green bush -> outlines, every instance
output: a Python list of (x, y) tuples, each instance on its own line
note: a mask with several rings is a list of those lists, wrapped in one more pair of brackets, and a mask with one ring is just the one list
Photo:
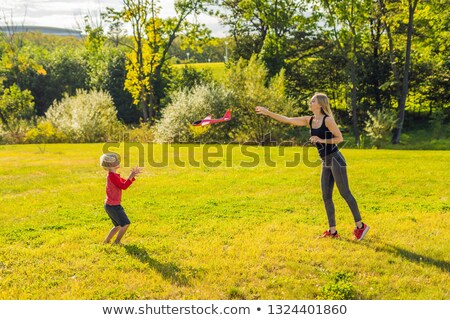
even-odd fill
[(440, 139), (445, 139), (447, 134), (446, 130), (445, 121), (447, 117), (447, 114), (446, 114), (444, 109), (436, 109), (432, 114), (430, 118), (429, 122), (431, 126), (432, 134), (432, 138), (439, 140)]
[(154, 139), (153, 131), (151, 126), (150, 123), (146, 122), (141, 122), (138, 127), (131, 128), (130, 130), (127, 130), (126, 135), (124, 138), (126, 142), (138, 142), (145, 143), (152, 142)]
[(3, 86), (0, 82), (0, 143), (13, 144), (23, 143), (25, 139), (26, 133), (31, 125), (34, 114), (34, 98), (29, 90), (22, 90), (15, 84), (3, 90)]
[(26, 134), (32, 125), (29, 120), (17, 119), (12, 119), (9, 123), (8, 128), (6, 130), (0, 127), (0, 144), (19, 144), (24, 143), (26, 138)]
[(0, 119), (2, 127), (6, 131), (14, 131), (14, 127), (18, 123), (14, 120), (19, 120), (23, 119), (30, 120), (34, 115), (34, 98), (29, 90), (21, 90), (15, 83), (10, 87), (5, 89), (1, 97), (0, 95)]
[(226, 83), (227, 87), (231, 90), (233, 97), (236, 112), (234, 114), (239, 125), (235, 127), (231, 134), (236, 141), (242, 142), (251, 141), (261, 143), (269, 139), (286, 140), (292, 137), (291, 127), (255, 113), (255, 107), (259, 105), (267, 108), (273, 112), (291, 116), (297, 112), (294, 109), (295, 101), (287, 97), (285, 93), (285, 74), (283, 69), (275, 76), (269, 79), (268, 71), (263, 62), (257, 59), (256, 54), (248, 61), (241, 59), (236, 65), (231, 67)]
[(191, 90), (185, 89), (172, 93), (171, 98), (171, 103), (163, 110), (161, 120), (156, 124), (154, 133), (156, 142), (192, 142), (198, 139), (204, 142), (222, 142), (229, 139), (228, 134), (229, 129), (223, 129), (230, 123), (223, 123), (206, 127), (207, 131), (197, 136), (190, 124), (211, 114), (216, 117), (221, 117), (226, 111), (229, 106), (230, 93), (220, 86), (212, 84), (204, 84), (193, 87)]
[(369, 119), (365, 123), (365, 131), (370, 138), (373, 144), (377, 148), (382, 148), (383, 144), (387, 142), (393, 129), (394, 129), (397, 122), (396, 113), (392, 110), (378, 110), (373, 113), (368, 112)]
[(93, 91), (89, 92), (82, 90), (77, 90), (76, 96), (71, 96), (65, 95), (61, 101), (54, 102), (46, 113), (46, 116), (56, 128), (67, 136), (71, 142), (100, 142), (110, 140), (117, 140), (117, 131), (122, 129), (122, 125), (117, 118), (117, 113), (110, 95), (102, 91)]
[(37, 125), (26, 132), (24, 142), (31, 143), (53, 143), (64, 142), (68, 141), (68, 137), (62, 132), (57, 129), (49, 120), (43, 118), (38, 121)]
[(351, 281), (352, 275), (348, 273), (344, 272), (338, 272), (332, 276), (330, 282), (321, 288), (321, 294), (319, 295), (319, 299), (332, 300), (347, 300), (356, 299), (356, 293), (355, 289), (353, 285), (350, 281)]

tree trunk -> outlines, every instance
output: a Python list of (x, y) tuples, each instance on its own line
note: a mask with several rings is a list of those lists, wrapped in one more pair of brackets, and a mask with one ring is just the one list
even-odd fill
[(360, 144), (360, 133), (358, 125), (358, 118), (357, 89), (358, 83), (356, 74), (357, 56), (357, 49), (356, 32), (352, 25), (350, 26), (352, 33), (353, 37), (352, 44), (352, 56), (350, 59), (350, 74), (352, 86), (351, 95), (352, 120), (353, 131), (355, 140), (355, 143), (358, 147)]
[(148, 122), (149, 120), (149, 114), (147, 98), (147, 94), (145, 89), (141, 91), (140, 104), (142, 110), (143, 116), (143, 122)]
[(411, 51), (412, 39), (414, 28), (414, 14), (418, 1), (419, 0), (409, 0), (409, 17), (407, 33), (406, 53), (405, 58), (404, 72), (401, 90), (401, 94), (399, 99), (398, 112), (398, 120), (397, 125), (393, 132), (392, 144), (398, 144), (400, 141), (401, 132), (403, 128), (404, 121), (405, 115), (406, 101), (408, 93), (409, 83), (409, 74), (411, 55)]
[(382, 32), (381, 29), (381, 22), (379, 18), (372, 24), (372, 28), (373, 58), (374, 60), (373, 79), (375, 106), (376, 109), (383, 109), (381, 97), (381, 93), (379, 88), (380, 70), (380, 40)]
[(154, 121), (155, 116), (155, 112), (158, 106), (157, 105), (157, 98), (154, 92), (154, 90), (152, 90), (152, 91), (149, 95), (149, 123), (152, 125)]
[(352, 85), (351, 94), (351, 100), (352, 118), (352, 122), (353, 132), (355, 140), (355, 144), (359, 146), (360, 142), (360, 133), (358, 125), (357, 103), (357, 90), (356, 71), (356, 67), (354, 61), (351, 61), (351, 68), (350, 73)]
[(157, 65), (153, 74), (149, 76), (150, 86), (152, 89), (148, 95), (148, 99), (149, 121), (151, 125), (152, 125), (154, 121), (156, 113), (156, 109), (157, 111), (159, 107), (159, 100), (156, 93), (155, 89), (157, 85), (158, 81), (161, 81), (161, 74), (163, 63), (165, 62), (165, 58), (164, 57), (161, 59), (161, 63)]

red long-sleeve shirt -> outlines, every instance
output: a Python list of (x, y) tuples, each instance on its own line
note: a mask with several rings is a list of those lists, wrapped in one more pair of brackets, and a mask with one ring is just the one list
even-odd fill
[(136, 179), (134, 178), (126, 180), (120, 177), (120, 174), (112, 172), (109, 172), (106, 181), (106, 196), (105, 203), (109, 205), (120, 205), (121, 203), (122, 190), (126, 190), (132, 183)]

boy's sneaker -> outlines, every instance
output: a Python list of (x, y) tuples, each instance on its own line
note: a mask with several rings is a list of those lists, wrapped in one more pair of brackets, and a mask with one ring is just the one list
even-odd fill
[(369, 226), (363, 223), (363, 224), (362, 228), (355, 228), (353, 234), (354, 232), (354, 239), (358, 241), (362, 240), (370, 228)]
[(326, 238), (330, 237), (331, 238), (338, 238), (340, 237), (337, 231), (334, 234), (329, 231), (331, 230), (327, 230), (318, 238)]

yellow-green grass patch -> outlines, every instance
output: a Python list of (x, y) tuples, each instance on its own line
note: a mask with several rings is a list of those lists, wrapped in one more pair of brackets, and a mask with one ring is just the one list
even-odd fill
[[(359, 243), (352, 240), (353, 223), (351, 213), (336, 189), (334, 195), (340, 240), (316, 239), (328, 227), (320, 190), (320, 166), (308, 167), (303, 162), (292, 168), (286, 167), (286, 159), (291, 160), (295, 154), (308, 155), (312, 163), (318, 159), (315, 149), (285, 148), (285, 156), (280, 156), (280, 148), (248, 147), (246, 154), (238, 147), (232, 149), (232, 160), (226, 152), (210, 161), (221, 160), (219, 167), (207, 167), (202, 160), (199, 167), (174, 165), (175, 159), (188, 161), (192, 149), (192, 159), (204, 160), (205, 150), (198, 146), (169, 146), (169, 165), (161, 168), (152, 167), (145, 161), (144, 172), (130, 188), (123, 192), (123, 205), (132, 222), (121, 247), (101, 244), (112, 225), (103, 208), (106, 172), (99, 167), (102, 144), (69, 145), (46, 145), (45, 152), (36, 145), (0, 146), (1, 219), (0, 240), (0, 299), (317, 299), (338, 298), (363, 299), (449, 299), (450, 276), (448, 217), (450, 209), (449, 196), (449, 151), (343, 150), (348, 163), (350, 186), (362, 212), (363, 220), (372, 227), (366, 238)], [(276, 164), (273, 168), (263, 162), (253, 167), (242, 167), (243, 162), (251, 162), (248, 152), (262, 156), (269, 155)], [(131, 166), (138, 163), (137, 149), (132, 149), (129, 159)], [(153, 159), (161, 159), (161, 145), (153, 145)], [(121, 168), (120, 173), (126, 177), (130, 168)], [(209, 151), (226, 147), (209, 145)], [(111, 150), (123, 154), (123, 149)]]

